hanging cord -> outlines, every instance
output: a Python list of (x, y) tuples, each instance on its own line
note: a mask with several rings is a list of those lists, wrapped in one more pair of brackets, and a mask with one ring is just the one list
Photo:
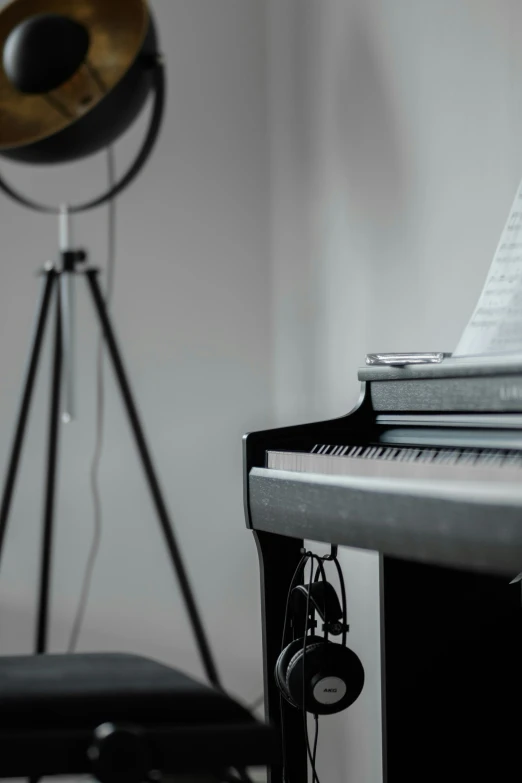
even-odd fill
[[(318, 728), (318, 715), (314, 716), (316, 720), (316, 736), (314, 742), (314, 753), (311, 749), (308, 728), (307, 712), (305, 708), (306, 690), (306, 678), (305, 674), (306, 652), (308, 636), (308, 632), (310, 605), (310, 588), (307, 592), (306, 612), (303, 647), (303, 681), (302, 685), (303, 693), (303, 701), (302, 705), (305, 737), (308, 757), (311, 765), (313, 777), (312, 783), (321, 783), (317, 774), (315, 760), (317, 750)], [(317, 573), (320, 573), (323, 582), (326, 583), (326, 577), (322, 558), (309, 551), (307, 554), (311, 561), (310, 586), (314, 580), (313, 567), (314, 562), (317, 562)], [(328, 631), (325, 629), (325, 643), (328, 639)]]
[[(91, 586), (94, 569), (100, 547), (102, 532), (102, 507), (99, 483), (99, 471), (102, 457), (105, 416), (104, 353), (104, 342), (101, 333), (98, 338), (96, 364), (96, 430), (95, 447), (90, 470), (90, 482), (94, 513), (93, 526), (93, 536), (85, 571), (79, 602), (71, 633), (67, 653), (75, 652), (83, 623)], [(106, 288), (106, 304), (109, 309), (113, 295), (116, 255), (116, 202), (113, 196), (108, 203), (108, 250)], [(113, 147), (108, 147), (107, 152), (107, 172), (109, 189), (113, 188), (115, 181), (115, 159)]]
[[(310, 588), (307, 592), (306, 606), (305, 623), (303, 641), (303, 654), (302, 677), (302, 702), (303, 722), (308, 758), (311, 764), (313, 777), (312, 783), (319, 783), (313, 761), (313, 756), (310, 747), (308, 728), (308, 719), (306, 709), (306, 653), (308, 637), (309, 623), (310, 597)], [(313, 569), (314, 571), (314, 559), (310, 552), (309, 554), (311, 560), (310, 567), (309, 588), (312, 583), (314, 578)]]
[[(337, 557), (337, 547), (332, 547), (331, 553), (327, 556), (321, 557), (311, 552), (302, 550), (303, 554), (293, 574), (287, 596), (284, 624), (281, 645), (281, 651), (286, 646), (289, 610), (292, 591), (297, 582), (301, 572), (306, 567), (307, 561), (312, 560), (310, 582), (314, 581), (313, 566), (314, 561), (317, 561), (316, 581), (320, 577), (326, 583), (326, 577), (324, 567), (324, 562), (333, 562), (338, 574), (342, 599), (343, 625), (343, 646), (346, 642), (347, 620), (347, 606), (345, 584), (342, 570)], [(311, 765), (313, 776), (313, 783), (320, 783), (316, 768), (317, 749), (319, 732), (319, 722), (318, 715), (314, 715), (315, 725), (315, 736), (312, 750), (310, 744), (305, 706), (305, 657), (307, 641), (310, 601), (310, 590), (307, 594), (305, 628), (304, 632), (303, 649), (304, 653), (303, 662), (303, 703), (302, 707), (304, 719), (304, 729), (308, 758)], [(279, 699), (283, 756), (283, 782), (287, 782), (286, 771), (286, 753), (284, 727), (284, 713), (285, 701), (283, 696), (280, 692)], [(327, 640), (329, 632), (325, 629), (325, 639)]]
[[(337, 570), (341, 596), (342, 623), (343, 627), (342, 634), (342, 645), (346, 646), (347, 633), (349, 629), (349, 625), (347, 623), (347, 603), (345, 583), (343, 573), (336, 554), (337, 553), (320, 558), (325, 562), (333, 562)], [(317, 582), (319, 578), (319, 569), (316, 573), (315, 580)]]
[(347, 601), (345, 583), (342, 569), (338, 560), (337, 556), (332, 558), (332, 559), (337, 571), (341, 594), (343, 616), (342, 617), (343, 626), (342, 641), (342, 645), (346, 648), (346, 640), (348, 628), (347, 619)]
[(316, 767), (317, 749), (318, 745), (319, 731), (319, 717), (316, 713), (314, 716), (315, 724), (315, 733), (313, 749), (312, 758), (312, 768), (315, 772)]

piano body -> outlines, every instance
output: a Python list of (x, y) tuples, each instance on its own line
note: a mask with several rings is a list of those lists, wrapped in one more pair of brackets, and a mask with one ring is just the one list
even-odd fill
[[(305, 539), (380, 552), (383, 766), (385, 783), (426, 783), (462, 781), (498, 781), (522, 779), (522, 609), (520, 584), (510, 584), (522, 570), (522, 360), (499, 357), (483, 360), (445, 358), (440, 364), (365, 367), (361, 370), (362, 392), (358, 405), (349, 415), (334, 420), (253, 433), (244, 437), (246, 519), (256, 538), (260, 560), (267, 715), (276, 726), (281, 722), (279, 698), (272, 672), (280, 648), (287, 590)], [(302, 714), (287, 706), (283, 713), (288, 782), (307, 781), (307, 769)], [(271, 783), (282, 783), (281, 765), (271, 767)]]

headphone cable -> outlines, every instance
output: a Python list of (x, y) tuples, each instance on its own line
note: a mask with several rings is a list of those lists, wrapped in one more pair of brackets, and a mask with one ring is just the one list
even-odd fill
[[(67, 653), (75, 653), (88, 602), (94, 569), (100, 547), (102, 531), (102, 508), (99, 484), (99, 469), (102, 457), (105, 414), (105, 393), (103, 365), (104, 357), (104, 342), (101, 333), (98, 338), (96, 367), (96, 431), (95, 446), (90, 469), (90, 481), (94, 512), (93, 521), (93, 536), (90, 549), (85, 568), (84, 576), (78, 604), (67, 649)], [(116, 257), (116, 203), (113, 196), (108, 203), (108, 248), (106, 294), (106, 305), (108, 309), (112, 299), (114, 288), (114, 277)], [(115, 159), (113, 147), (107, 147), (107, 172), (109, 186), (112, 190), (115, 180)]]
[(285, 617), (282, 636), (281, 649), (284, 649), (287, 629), (289, 610), (292, 591), (301, 570), (309, 559), (312, 553), (306, 551), (301, 558), (296, 568), (292, 577), (288, 591), (285, 610)]
[(347, 601), (345, 583), (341, 566), (336, 556), (331, 558), (337, 570), (340, 587), (342, 603), (342, 609), (343, 615), (342, 620), (343, 624), (342, 643), (346, 648), (346, 640), (348, 627), (347, 622)]
[(312, 767), (315, 771), (316, 767), (317, 749), (318, 744), (319, 730), (319, 718), (318, 714), (314, 714), (315, 726), (315, 733), (313, 750), (312, 757)]
[[(342, 644), (346, 647), (347, 625), (347, 603), (345, 583), (341, 567), (336, 552), (326, 557), (321, 557), (310, 551), (306, 551), (300, 561), (294, 572), (287, 595), (281, 649), (284, 649), (286, 640), (290, 600), (292, 591), (302, 568), (306, 568), (307, 561), (311, 559), (310, 585), (320, 577), (326, 585), (326, 576), (324, 566), (325, 561), (333, 562), (338, 574), (342, 603), (342, 619), (343, 623)], [(316, 768), (317, 752), (319, 732), (319, 717), (317, 713), (313, 715), (315, 722), (315, 732), (312, 750), (310, 743), (306, 706), (306, 652), (308, 640), (310, 603), (310, 589), (307, 589), (306, 612), (303, 642), (303, 672), (302, 695), (303, 726), (306, 744), (307, 756), (311, 766), (313, 777), (312, 783), (320, 783)], [(280, 690), (280, 710), (283, 762), (283, 783), (288, 783), (286, 775), (286, 756), (284, 722), (284, 704), (285, 700)], [(325, 604), (325, 641), (328, 641), (328, 624)], [(314, 578), (314, 564), (317, 560), (317, 570)]]
[[(291, 593), (302, 569), (306, 566), (308, 560), (312, 560), (311, 567), (310, 584), (313, 580), (313, 563), (317, 561), (317, 571), (326, 583), (326, 577), (322, 558), (310, 551), (306, 551), (301, 558), (293, 574), (288, 591), (285, 610), (285, 615), (281, 645), (281, 649), (284, 649), (286, 640)], [(316, 727), (316, 735), (314, 741), (314, 752), (312, 753), (308, 734), (307, 715), (305, 708), (305, 666), (310, 602), (310, 590), (307, 591), (306, 614), (303, 647), (303, 703), (304, 731), (308, 758), (312, 767), (313, 777), (312, 783), (320, 783), (315, 766), (315, 759), (317, 747), (318, 731), (318, 721)], [(286, 767), (286, 755), (284, 721), (285, 701), (281, 691), (279, 695), (283, 761), (283, 780), (287, 780), (285, 771)]]
[[(306, 662), (306, 651), (307, 647), (310, 604), (310, 588), (307, 592), (306, 611), (303, 647), (303, 664), (302, 703), (304, 730), (306, 744), (307, 754), (311, 765), (313, 777), (312, 783), (320, 783), (316, 770), (315, 759), (317, 747), (318, 731), (318, 722), (317, 715), (316, 736), (314, 742), (314, 752), (312, 753), (309, 739), (307, 714), (305, 706), (306, 702), (306, 678), (305, 674)], [(324, 582), (326, 582), (326, 578), (323, 564), (320, 557), (309, 551), (307, 554), (311, 560), (310, 585), (312, 584), (313, 578), (314, 561), (317, 560), (317, 567), (320, 572)]]

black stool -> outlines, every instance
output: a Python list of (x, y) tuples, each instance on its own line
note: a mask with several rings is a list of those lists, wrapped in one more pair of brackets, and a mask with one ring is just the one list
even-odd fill
[(0, 657), (0, 777), (92, 774), (104, 783), (139, 783), (173, 774), (215, 775), (218, 781), (223, 770), (268, 765), (279, 755), (275, 735), (272, 729), (256, 720), (245, 708), (223, 693), (200, 683), (170, 667), (139, 656), (124, 654), (77, 654)]

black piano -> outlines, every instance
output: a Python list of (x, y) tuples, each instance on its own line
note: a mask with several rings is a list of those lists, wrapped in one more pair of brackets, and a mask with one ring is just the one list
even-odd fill
[[(522, 360), (513, 358), (455, 359), (446, 356), (439, 364), (367, 366), (359, 371), (363, 391), (353, 412), (338, 419), (247, 434), (244, 440), (245, 512), (257, 544), (260, 559), (266, 706), (268, 718), (278, 727), (283, 720), (287, 783), (304, 783), (308, 777), (302, 713), (286, 704), (282, 711), (272, 672), (280, 649), (287, 591), (305, 540), (377, 551), (380, 555), (382, 700), (382, 752), (385, 783), (439, 783), (522, 780), (522, 592), (516, 578), (522, 571)], [(281, 763), (271, 767), (271, 783), (282, 783)]]

